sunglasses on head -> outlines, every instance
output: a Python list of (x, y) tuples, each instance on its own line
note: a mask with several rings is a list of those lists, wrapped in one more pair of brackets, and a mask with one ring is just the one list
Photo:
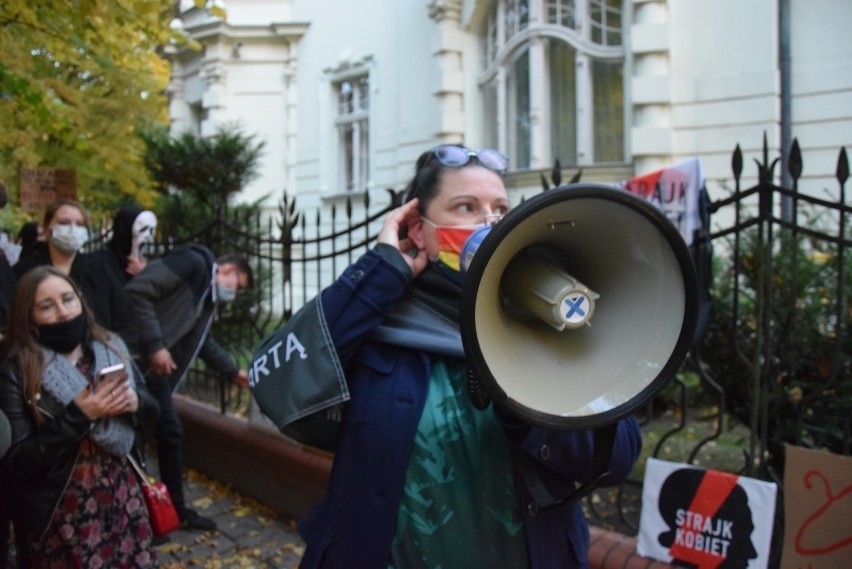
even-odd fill
[(505, 173), (508, 167), (508, 157), (498, 150), (487, 148), (474, 150), (458, 145), (441, 145), (432, 149), (433, 156), (444, 166), (454, 168), (459, 168), (468, 164), (472, 158), (476, 158), (481, 165), (487, 168), (502, 174)]

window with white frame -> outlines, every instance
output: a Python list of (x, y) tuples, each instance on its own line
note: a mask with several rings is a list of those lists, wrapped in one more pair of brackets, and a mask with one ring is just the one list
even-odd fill
[(557, 158), (564, 167), (623, 162), (625, 158), (624, 64), (622, 0), (495, 0), (482, 31), (483, 71), (480, 76), (485, 141), (491, 145), (508, 151), (515, 168), (549, 168)]
[(369, 179), (369, 81), (367, 75), (342, 79), (334, 84), (337, 103), (337, 113), (335, 119), (335, 124), (338, 135), (338, 149), (340, 180), (340, 189), (345, 192), (366, 191)]

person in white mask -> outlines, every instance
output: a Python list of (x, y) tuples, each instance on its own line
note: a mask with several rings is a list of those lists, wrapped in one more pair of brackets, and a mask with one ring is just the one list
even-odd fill
[(158, 221), (156, 215), (151, 211), (132, 205), (127, 205), (120, 207), (113, 218), (112, 234), (105, 248), (94, 253), (107, 265), (122, 285), (141, 272), (148, 262), (145, 256), (145, 245), (154, 242)]
[(76, 283), (94, 314), (98, 324), (121, 335), (129, 320), (130, 309), (123, 291), (123, 285), (105, 265), (103, 261), (92, 254), (82, 252), (81, 248), (89, 239), (90, 216), (83, 205), (72, 199), (59, 199), (46, 207), (42, 220), (42, 230), (46, 240), (30, 257), (21, 260), (12, 268), (18, 281), (27, 272), (37, 266), (50, 265), (67, 275)]

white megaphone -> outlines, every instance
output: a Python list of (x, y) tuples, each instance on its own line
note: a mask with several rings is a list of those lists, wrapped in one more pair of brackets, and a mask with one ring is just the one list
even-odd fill
[(695, 271), (689, 250), (675, 226), (652, 204), (626, 191), (603, 185), (574, 184), (543, 192), (517, 206), (462, 253), (462, 265), (466, 270), (462, 301), (461, 329), (465, 352), (487, 395), (502, 409), (532, 423), (549, 428), (592, 429), (615, 423), (648, 401), (676, 373), (689, 351), (695, 325), (698, 300)]

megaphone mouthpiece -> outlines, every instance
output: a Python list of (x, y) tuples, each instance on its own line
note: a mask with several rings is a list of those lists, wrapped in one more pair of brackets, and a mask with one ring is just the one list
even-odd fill
[(532, 248), (519, 253), (509, 264), (503, 276), (502, 289), (502, 301), (508, 313), (519, 319), (530, 319), (534, 317), (560, 332), (568, 328), (578, 328), (585, 325), (590, 326), (595, 307), (595, 302), (600, 296), (549, 259), (550, 255)]

